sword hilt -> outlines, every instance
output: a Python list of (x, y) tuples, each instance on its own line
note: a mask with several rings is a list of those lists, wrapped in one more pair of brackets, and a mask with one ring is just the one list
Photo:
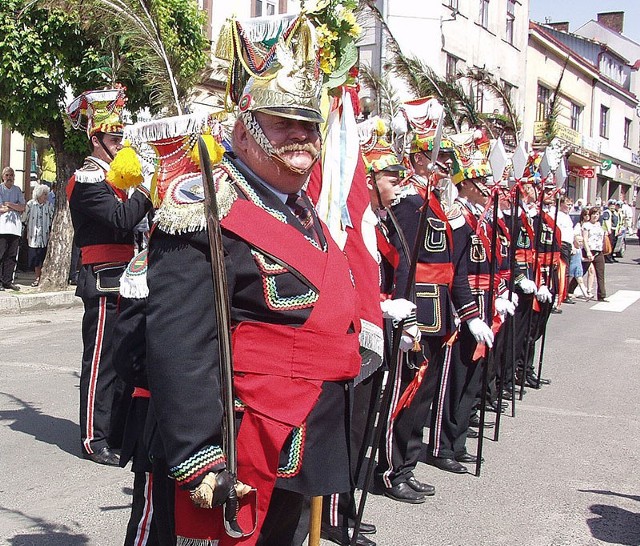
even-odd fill
[(233, 538), (239, 538), (245, 535), (244, 534), (237, 521), (239, 509), (239, 500), (234, 486), (229, 493), (223, 507), (224, 521), (224, 525), (226, 533)]

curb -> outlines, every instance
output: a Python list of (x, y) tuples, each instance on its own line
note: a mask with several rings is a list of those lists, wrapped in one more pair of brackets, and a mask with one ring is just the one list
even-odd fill
[(74, 307), (82, 305), (82, 300), (75, 296), (75, 291), (62, 291), (58, 292), (51, 292), (36, 294), (10, 295), (0, 296), (0, 312), (17, 314), (22, 312), (55, 308)]

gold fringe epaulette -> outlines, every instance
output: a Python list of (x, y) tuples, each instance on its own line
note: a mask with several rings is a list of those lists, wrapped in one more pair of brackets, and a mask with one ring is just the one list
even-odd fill
[(86, 161), (81, 168), (75, 171), (75, 178), (76, 182), (81, 183), (97, 183), (105, 180), (105, 174), (104, 170), (92, 162)]
[[(170, 183), (163, 201), (154, 216), (154, 221), (161, 230), (170, 234), (176, 234), (200, 231), (206, 228), (207, 223), (204, 199), (204, 189), (201, 173), (192, 173), (180, 176)], [(227, 215), (233, 203), (237, 198), (237, 194), (226, 171), (220, 167), (216, 167), (213, 171), (219, 217), (221, 219)]]

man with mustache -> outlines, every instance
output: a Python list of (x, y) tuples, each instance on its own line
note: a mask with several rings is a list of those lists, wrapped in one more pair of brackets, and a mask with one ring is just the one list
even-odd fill
[[(232, 148), (213, 170), (221, 222), (231, 320), (238, 433), (238, 480), (257, 488), (257, 503), (242, 499), (238, 522), (246, 532), (255, 524), (247, 510), (257, 505), (257, 529), (241, 543), (285, 546), (293, 541), (304, 498), (350, 490), (347, 418), (350, 380), (360, 371), (358, 303), (346, 258), (328, 234), (303, 190), (321, 150), (319, 97), (316, 82), (299, 67), (295, 70), (278, 69), (259, 79), (250, 79), (238, 103), (239, 114), (232, 132)], [(181, 178), (171, 182), (156, 218), (171, 218), (170, 222), (158, 221), (149, 243), (147, 342), (152, 410), (156, 423), (152, 445), (156, 485), (168, 474), (173, 480), (159, 485), (155, 515), (161, 528), (173, 530), (178, 544), (221, 545), (235, 542), (222, 530), (222, 513), (201, 499), (212, 487), (214, 497), (224, 503), (230, 489), (216, 480), (227, 467), (222, 437), (222, 410), (219, 371), (220, 365), (209, 248), (203, 204), (191, 179), (183, 190)], [(165, 509), (170, 504), (175, 483), (175, 512)]]

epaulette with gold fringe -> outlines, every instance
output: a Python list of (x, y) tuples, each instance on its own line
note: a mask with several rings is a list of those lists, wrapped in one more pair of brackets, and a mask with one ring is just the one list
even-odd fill
[(100, 182), (105, 180), (105, 174), (104, 170), (91, 161), (86, 161), (81, 168), (75, 171), (75, 178), (76, 182), (81, 183), (95, 183)]
[[(204, 200), (204, 189), (201, 173), (189, 173), (180, 176), (173, 180), (168, 187), (164, 198), (154, 217), (154, 221), (159, 229), (170, 234), (176, 234), (194, 232), (205, 229), (207, 224)], [(237, 198), (237, 194), (227, 171), (220, 165), (213, 168), (213, 173), (219, 217), (224, 218), (228, 213), (233, 203)]]

